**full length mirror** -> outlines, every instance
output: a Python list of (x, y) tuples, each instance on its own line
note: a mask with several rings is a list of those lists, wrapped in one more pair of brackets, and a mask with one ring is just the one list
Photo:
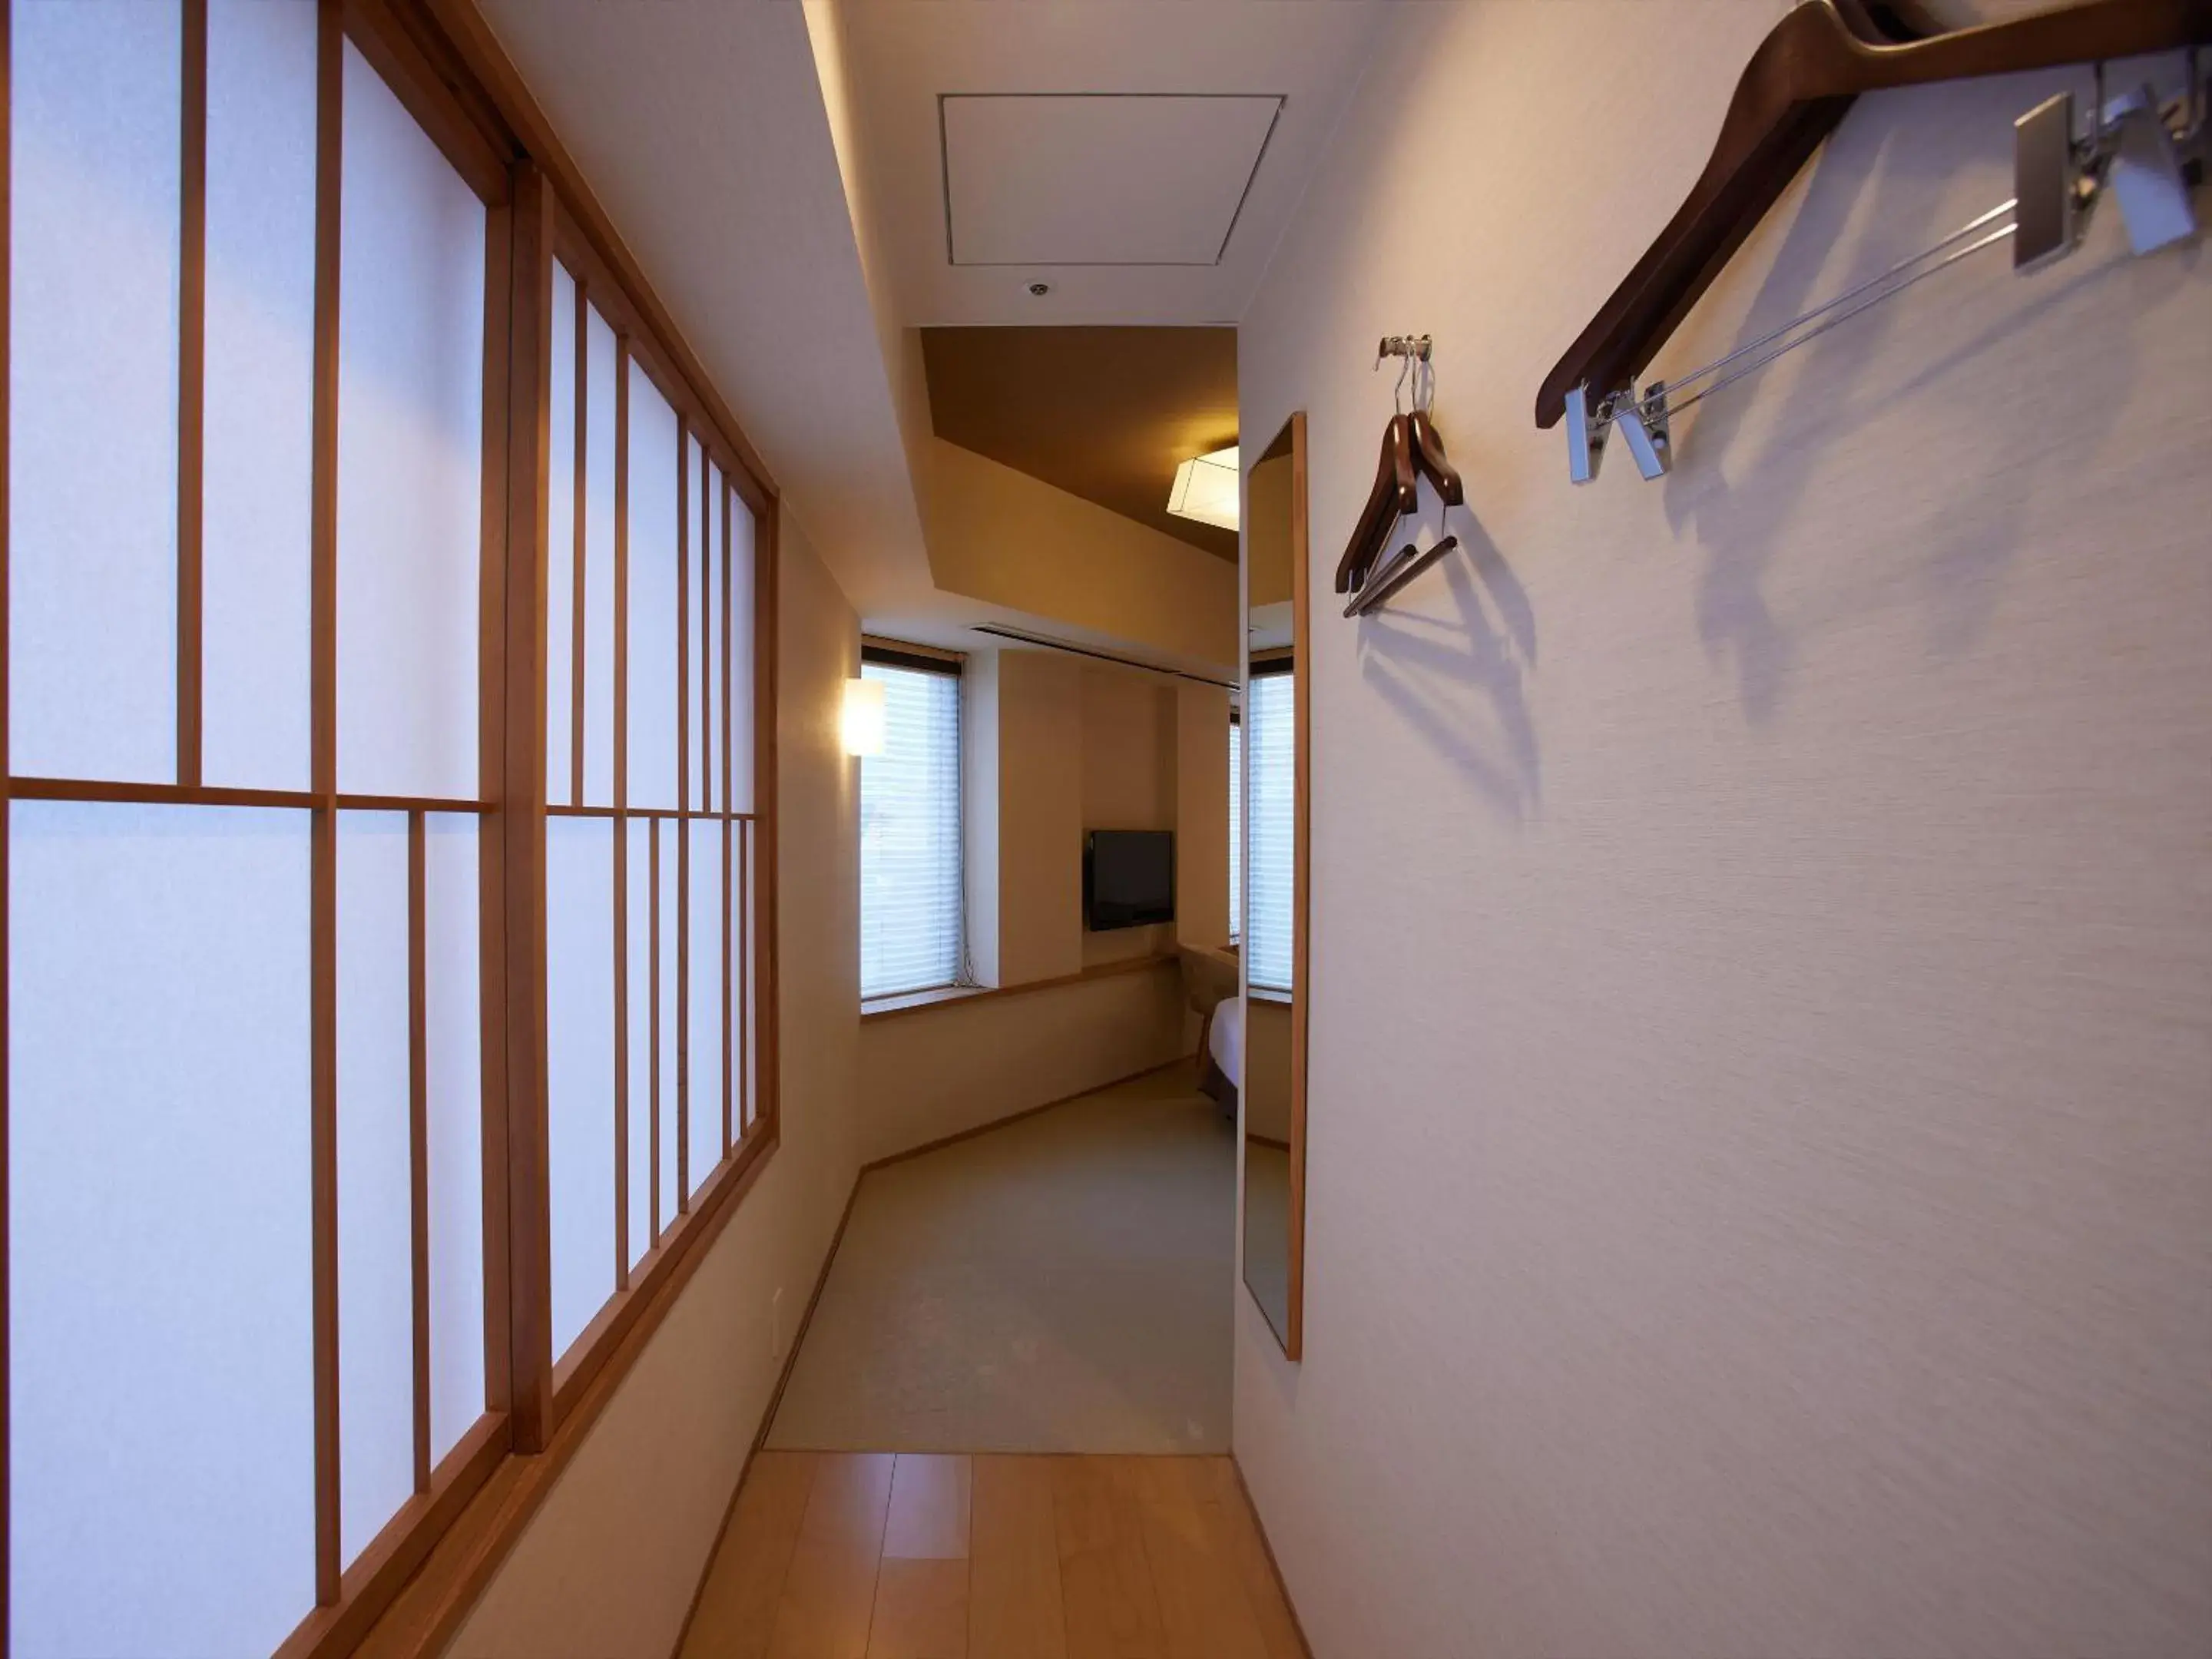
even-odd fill
[(1247, 478), (1244, 539), (1247, 658), (1239, 725), (1243, 849), (1241, 922), (1245, 1049), (1242, 1091), (1243, 1280), (1291, 1359), (1300, 1356), (1304, 1222), (1309, 763), (1305, 658), (1308, 627), (1305, 416), (1295, 414), (1253, 464)]

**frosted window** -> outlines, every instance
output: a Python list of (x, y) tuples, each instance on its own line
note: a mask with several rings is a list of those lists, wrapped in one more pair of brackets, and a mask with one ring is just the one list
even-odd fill
[(317, 19), (313, 7), (247, 0), (215, 0), (209, 11), (203, 544), (203, 773), (208, 784), (302, 789), (310, 786), (311, 501)]
[(1249, 860), (1248, 902), (1243, 942), (1251, 985), (1287, 991), (1292, 988), (1295, 675), (1287, 672), (1253, 676), (1249, 681), (1244, 720), (1249, 817)]
[(612, 805), (615, 659), (615, 392), (617, 357), (614, 332), (594, 307), (588, 312), (586, 343), (586, 803), (599, 805)]
[(628, 474), (628, 804), (669, 810), (677, 806), (677, 725), (678, 611), (677, 541), (678, 495), (678, 423), (673, 411), (635, 362), (629, 371), (629, 448)]
[(653, 1142), (651, 1108), (654, 1033), (647, 980), (652, 968), (649, 927), (653, 896), (651, 861), (654, 825), (648, 820), (631, 820), (628, 824), (627, 887), (628, 1096), (629, 1259), (633, 1267), (651, 1247), (657, 1232), (653, 1200)]
[(1229, 772), (1229, 936), (1232, 943), (1240, 939), (1243, 899), (1242, 862), (1243, 859), (1242, 823), (1243, 803), (1242, 766), (1242, 728), (1240, 721), (1232, 719), (1229, 727), (1228, 740)]
[(477, 642), (483, 361), (484, 208), (350, 43), (345, 48), (338, 458), (338, 776), (347, 791), (474, 799), (477, 792)]
[(688, 1174), (692, 1193), (697, 1192), (721, 1157), (722, 1085), (721, 952), (722, 949), (722, 824), (711, 821), (694, 821), (687, 825), (690, 843), (690, 883), (689, 1071), (690, 1091)]
[(547, 562), (544, 582), (546, 690), (545, 787), (547, 801), (562, 805), (573, 801), (573, 760), (574, 574), (574, 514), (575, 382), (574, 282), (565, 268), (556, 261), (552, 274), (550, 384), (549, 413), (548, 519)]
[(12, 301), (10, 346), (10, 709), (13, 768), (22, 774), (167, 781), (174, 778), (180, 9), (175, 3), (32, 3), (14, 7), (12, 43)]
[(731, 668), (731, 793), (728, 811), (753, 811), (753, 769), (755, 521), (750, 509), (742, 498), (732, 495), (731, 501), (731, 618), (729, 627), (732, 647)]
[(17, 1655), (268, 1653), (309, 1609), (314, 1593), (310, 1171), (309, 827), (304, 812), (20, 802), (12, 808), (9, 1088), (10, 1634)]
[(860, 992), (865, 999), (956, 983), (962, 968), (963, 891), (958, 676), (864, 661), (862, 677), (884, 686), (886, 728), (882, 751), (862, 761), (860, 785)]
[(679, 1108), (678, 1053), (678, 915), (682, 893), (678, 879), (678, 823), (672, 818), (654, 823), (659, 846), (659, 1011), (658, 1047), (661, 1083), (659, 1160), (660, 1204), (656, 1224), (663, 1230), (678, 1216), (679, 1204)]
[(478, 822), (473, 816), (426, 814), (425, 866), (426, 1048), (428, 1096), (426, 1145), (428, 1212), (431, 1456), (434, 1467), (485, 1411), (484, 1351)]
[(612, 821), (556, 817), (547, 821), (546, 861), (548, 1088), (548, 1151), (553, 1352), (561, 1356), (614, 1291), (613, 1043)]
[(413, 1336), (407, 821), (401, 812), (342, 812), (338, 821), (337, 862), (338, 1272), (341, 1556), (349, 1565), (413, 1491)]

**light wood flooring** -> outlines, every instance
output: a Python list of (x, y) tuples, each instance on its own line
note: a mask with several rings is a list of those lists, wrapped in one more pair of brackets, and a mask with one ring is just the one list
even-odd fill
[(681, 1659), (1307, 1659), (1232, 1463), (1220, 1456), (855, 1454), (763, 1450), (754, 1458), (681, 1647)]

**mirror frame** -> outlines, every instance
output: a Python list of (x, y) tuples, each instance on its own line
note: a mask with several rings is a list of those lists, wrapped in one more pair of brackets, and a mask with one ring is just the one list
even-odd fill
[[(1267, 447), (1247, 467), (1246, 513), (1251, 469), (1288, 453), (1291, 459), (1291, 598), (1294, 723), (1290, 1112), (1285, 1328), (1278, 1332), (1246, 1273), (1243, 1170), (1246, 1091), (1240, 1089), (1238, 1105), (1239, 1200), (1238, 1224), (1240, 1279), (1271, 1333), (1277, 1335), (1288, 1361), (1302, 1358), (1310, 919), (1310, 815), (1311, 722), (1307, 417), (1303, 410), (1293, 412)], [(1242, 706), (1249, 720), (1252, 673), (1249, 544), (1243, 549), (1240, 602)], [(1240, 878), (1245, 887), (1243, 910), (1249, 932), (1250, 877), (1250, 769), (1248, 763), (1242, 775)], [(1239, 987), (1247, 1011), (1241, 1036), (1246, 1048), (1241, 1074), (1252, 1076), (1249, 957), (1239, 949)]]

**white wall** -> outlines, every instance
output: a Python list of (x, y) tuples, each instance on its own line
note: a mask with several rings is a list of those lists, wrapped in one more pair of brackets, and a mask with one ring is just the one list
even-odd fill
[(999, 652), (988, 650), (970, 653), (963, 662), (960, 690), (963, 780), (962, 824), (967, 955), (976, 981), (986, 986), (1001, 983), (1000, 943), (1000, 840), (1001, 776)]
[[(1113, 667), (1086, 664), (1080, 670), (1081, 820), (1083, 830), (1176, 830), (1179, 761), (1176, 684)], [(1172, 951), (1176, 944), (1176, 924), (1171, 922), (1081, 933), (1082, 962), (1085, 968)], [(1080, 888), (1080, 837), (1075, 844), (1077, 884)]]
[(1229, 940), (1229, 763), (1230, 695), (1224, 689), (1185, 681), (1176, 686), (1175, 824), (1176, 834), (1176, 917), (1173, 931), (1176, 944), (1219, 950)]
[(781, 568), (779, 708), (781, 1144), (447, 1649), (458, 1659), (665, 1659), (672, 1651), (781, 1365), (770, 1344), (769, 1298), (781, 1287), (786, 1342), (811, 1291), (858, 1171), (854, 1109), (858, 993), (857, 768), (842, 754), (837, 727), (842, 687), (858, 654), (858, 619), (797, 526), (787, 519)]
[[(1312, 431), (1314, 908), (1305, 1363), (1288, 1367), (1240, 1291), (1236, 1445), (1316, 1656), (2200, 1654), (2212, 1647), (2212, 263), (2203, 248), (2126, 263), (2111, 204), (2071, 261), (2021, 279), (1996, 253), (1946, 272), (1694, 411), (1670, 479), (1645, 485), (1620, 454), (1589, 489), (1568, 486), (1562, 434), (1530, 425), (1537, 384), (1676, 206), (1702, 164), (1736, 73), (1779, 9), (1672, 0), (1393, 7), (1361, 88), (1239, 334), (1244, 432), (1263, 434), (1304, 406)], [(1656, 366), (1679, 373), (1875, 272), (2009, 195), (2012, 118), (2080, 74), (1942, 86), (1866, 99)], [(1407, 328), (1436, 336), (1439, 426), (1468, 481), (1458, 556), (1364, 626), (1323, 603), (1391, 406), (1373, 341)]]

